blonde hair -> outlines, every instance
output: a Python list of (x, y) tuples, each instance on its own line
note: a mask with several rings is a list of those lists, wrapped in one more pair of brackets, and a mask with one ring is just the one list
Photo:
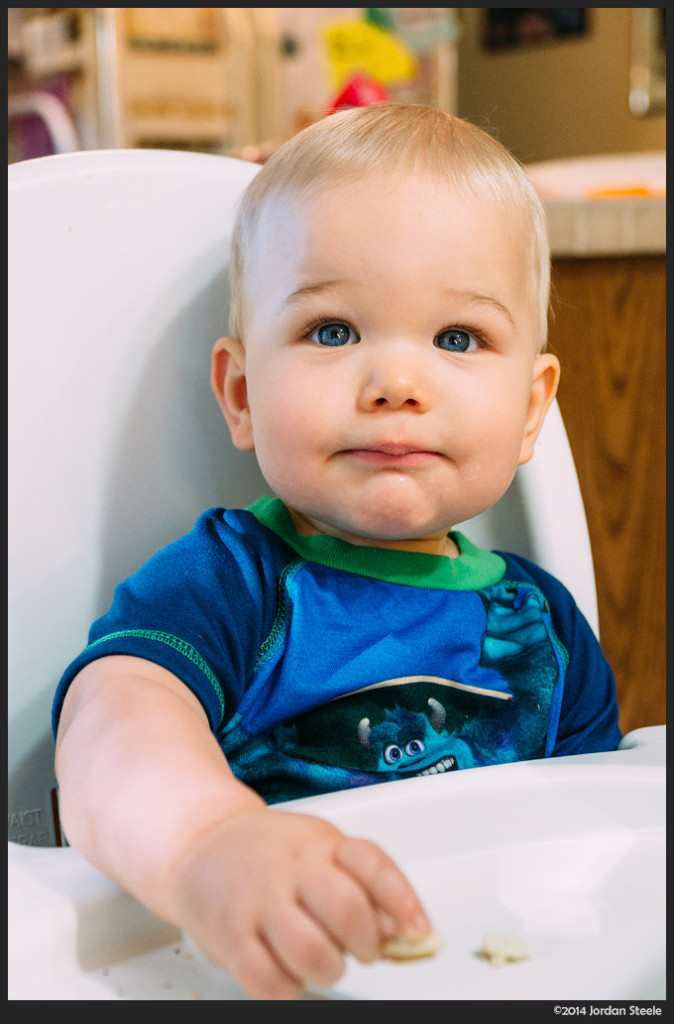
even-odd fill
[(531, 244), (529, 256), (532, 291), (538, 302), (540, 351), (546, 346), (550, 285), (550, 254), (545, 213), (537, 195), (518, 160), (489, 133), (442, 110), (418, 104), (389, 103), (371, 107), (355, 108), (324, 118), (290, 139), (268, 160), (243, 193), (234, 229), (230, 259), (230, 333), (243, 341), (245, 281), (252, 247), (264, 211), (274, 202), (307, 197), (321, 188), (332, 187), (370, 175), (389, 175), (393, 171), (432, 173), (469, 198), (491, 200), (521, 215), (530, 233)]

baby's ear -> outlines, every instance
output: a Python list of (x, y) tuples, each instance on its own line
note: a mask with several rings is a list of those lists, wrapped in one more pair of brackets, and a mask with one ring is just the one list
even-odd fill
[(240, 451), (254, 452), (253, 428), (248, 400), (245, 370), (245, 350), (241, 342), (231, 337), (225, 337), (218, 340), (213, 347), (211, 369), (211, 386), (229, 427), (233, 443)]
[(524, 435), (518, 464), (522, 465), (530, 460), (534, 451), (534, 447), (547, 413), (557, 392), (560, 376), (560, 365), (557, 357), (549, 353), (545, 353), (538, 356), (534, 361), (530, 399), (526, 418)]

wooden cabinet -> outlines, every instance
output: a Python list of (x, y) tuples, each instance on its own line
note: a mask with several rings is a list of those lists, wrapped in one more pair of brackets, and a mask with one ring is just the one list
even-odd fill
[(601, 644), (616, 676), (623, 731), (665, 723), (665, 320), (665, 256), (647, 255), (600, 258), (557, 258), (553, 265), (553, 317), (550, 329), (550, 349), (559, 356), (562, 366), (559, 402), (574, 455), (586, 509), (597, 580)]
[(117, 137), (112, 141), (123, 148), (150, 147), (188, 148), (226, 152), (256, 140), (254, 41), (252, 27), (245, 9), (193, 8), (149, 9), (109, 8), (110, 69), (109, 85), (117, 105)]
[(153, 147), (228, 153), (260, 141), (276, 108), (269, 99), (280, 92), (274, 86), (278, 62), (271, 62), (261, 40), (265, 9), (229, 8), (61, 8), (57, 9), (27, 9), (16, 30), (16, 57), (25, 67), (35, 89), (54, 76), (65, 79), (82, 149)]

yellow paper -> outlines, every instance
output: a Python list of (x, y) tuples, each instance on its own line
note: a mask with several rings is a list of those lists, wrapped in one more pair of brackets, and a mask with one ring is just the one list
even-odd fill
[(361, 72), (383, 85), (413, 79), (416, 75), (416, 63), (412, 52), (393, 34), (364, 21), (341, 21), (325, 25), (323, 32), (333, 89), (338, 89), (352, 73)]

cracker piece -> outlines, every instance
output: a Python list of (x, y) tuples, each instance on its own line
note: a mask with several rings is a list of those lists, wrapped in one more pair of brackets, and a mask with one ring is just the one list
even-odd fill
[(501, 932), (488, 932), (484, 937), (481, 948), (478, 955), (487, 960), (494, 966), (499, 966), (509, 962), (518, 962), (531, 958), (531, 950), (521, 938)]
[(434, 929), (425, 935), (419, 935), (415, 933), (409, 933), (396, 935), (387, 940), (384, 945), (383, 958), (395, 961), (404, 961), (432, 957), (436, 955), (442, 944), (442, 936)]

